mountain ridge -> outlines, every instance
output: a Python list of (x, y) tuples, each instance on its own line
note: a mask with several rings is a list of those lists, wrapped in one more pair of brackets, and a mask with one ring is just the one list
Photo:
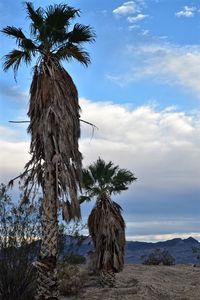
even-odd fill
[[(137, 264), (141, 264), (142, 262), (141, 256), (146, 255), (148, 256), (151, 253), (156, 249), (166, 250), (170, 252), (170, 253), (175, 259), (175, 263), (184, 263), (189, 264), (187, 263), (195, 264), (198, 262), (197, 258), (197, 254), (193, 253), (192, 247), (198, 247), (200, 250), (200, 244), (197, 240), (192, 237), (184, 239), (179, 238), (175, 238), (170, 240), (154, 242), (127, 241), (126, 242), (124, 260), (125, 258), (125, 263), (130, 264), (132, 263)], [(67, 255), (66, 250), (71, 245), (74, 250), (70, 249), (74, 254), (87, 255), (87, 252), (93, 250), (92, 242), (89, 237), (83, 238), (83, 242), (78, 246), (75, 246), (76, 242), (73, 237), (68, 237), (65, 242), (65, 247), (64, 247), (62, 255)], [(71, 240), (71, 242), (68, 241)]]

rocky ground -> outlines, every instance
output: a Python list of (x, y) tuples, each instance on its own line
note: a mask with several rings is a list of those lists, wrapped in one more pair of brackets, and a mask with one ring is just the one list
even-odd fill
[(177, 265), (168, 267), (166, 266), (155, 266), (133, 265), (126, 265), (123, 272), (117, 274), (117, 284), (115, 288), (104, 288), (100, 287), (97, 276), (88, 276), (85, 271), (84, 283), (78, 295), (60, 299), (65, 300), (141, 300), (200, 300), (200, 267), (195, 267), (191, 265)]

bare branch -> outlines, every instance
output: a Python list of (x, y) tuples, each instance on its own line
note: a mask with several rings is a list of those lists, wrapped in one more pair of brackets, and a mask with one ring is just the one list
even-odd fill
[[(25, 120), (21, 121), (18, 121), (10, 120), (7, 122), (14, 123), (29, 123), (31, 122), (27, 120), (23, 121)], [(89, 125), (90, 125), (95, 128), (98, 129), (98, 127), (91, 123), (84, 120), (80, 119), (80, 121)]]
[(81, 119), (79, 119), (80, 121), (87, 124), (92, 126), (94, 128), (98, 129), (98, 127), (91, 123)]
[(94, 129), (97, 129), (98, 131), (98, 127), (97, 127), (93, 124), (84, 120), (80, 119), (79, 118), (80, 121), (89, 125), (92, 126), (92, 133), (91, 140), (89, 141), (91, 141), (94, 135)]
[(30, 123), (30, 121), (15, 121), (11, 120), (7, 122), (14, 123)]

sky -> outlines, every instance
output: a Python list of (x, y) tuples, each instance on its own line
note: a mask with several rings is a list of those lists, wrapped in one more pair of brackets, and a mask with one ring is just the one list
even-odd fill
[[(165, 240), (177, 237), (184, 238), (192, 236), (200, 241), (200, 167), (199, 163), (200, 151), (200, 4), (198, 0), (136, 0), (132, 1), (106, 0), (69, 0), (67, 4), (81, 9), (81, 15), (76, 22), (92, 26), (96, 33), (96, 42), (85, 46), (91, 56), (92, 63), (86, 68), (76, 62), (63, 65), (72, 77), (77, 87), (82, 110), (81, 118), (98, 126), (92, 137), (92, 129), (83, 123), (80, 144), (80, 149), (83, 155), (83, 165), (87, 166), (99, 157), (132, 171), (138, 179), (129, 189), (114, 198), (123, 208), (123, 216), (126, 222), (126, 236), (128, 240), (149, 241)], [(0, 181), (5, 183), (20, 173), (29, 158), (29, 148), (30, 138), (26, 132), (26, 124), (10, 124), (8, 120), (28, 120), (27, 116), (29, 89), (33, 72), (31, 67), (22, 66), (15, 81), (12, 70), (3, 73), (1, 60), (0, 79)], [(10, 25), (23, 28), (28, 33), (29, 25), (22, 1), (0, 0), (0, 28)], [(15, 41), (0, 34), (0, 52), (2, 57), (15, 47)], [(87, 219), (89, 213), (95, 202), (82, 206), (83, 222)], [(35, 8), (58, 2), (54, 1), (41, 0), (33, 1)]]

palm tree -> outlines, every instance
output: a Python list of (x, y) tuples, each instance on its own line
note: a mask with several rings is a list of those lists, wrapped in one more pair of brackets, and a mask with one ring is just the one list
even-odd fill
[(28, 38), (21, 28), (10, 26), (1, 29), (4, 34), (16, 40), (17, 48), (13, 50), (4, 57), (4, 71), (12, 67), (15, 75), (21, 63), (29, 65), (35, 57), (35, 62), (33, 77), (30, 89), (30, 101), (28, 113), (30, 120), (28, 131), (31, 135), (30, 152), (32, 156), (30, 161), (26, 164), (24, 173), (20, 177), (24, 179), (24, 199), (28, 198), (36, 185), (41, 186), (43, 191), (42, 212), (42, 231), (43, 231), (40, 256), (36, 265), (38, 272), (38, 280), (37, 299), (58, 299), (57, 285), (56, 266), (58, 247), (58, 208), (62, 207), (64, 216), (66, 220), (80, 217), (79, 202), (77, 198), (77, 192), (80, 186), (82, 156), (78, 148), (78, 141), (80, 134), (80, 126), (78, 96), (76, 87), (71, 77), (62, 65), (62, 61), (69, 61), (74, 58), (87, 67), (90, 62), (89, 54), (82, 47), (83, 43), (94, 41), (95, 35), (91, 27), (76, 23), (70, 30), (70, 22), (80, 15), (80, 11), (65, 4), (50, 5), (45, 9), (41, 8), (35, 9), (31, 2), (25, 2), (27, 15), (30, 20), (30, 34)]
[(80, 197), (80, 202), (89, 201), (95, 197), (97, 198), (96, 203), (89, 216), (88, 221), (88, 226), (95, 250), (96, 269), (100, 271), (100, 277), (103, 285), (113, 286), (115, 283), (115, 274), (123, 269), (124, 259), (123, 260), (125, 241), (125, 224), (121, 212), (121, 207), (115, 202), (111, 200), (111, 195), (121, 193), (121, 191), (128, 189), (128, 185), (137, 179), (136, 178), (133, 173), (125, 169), (120, 169), (119, 166), (115, 166), (111, 161), (107, 163), (99, 157), (96, 162), (90, 165), (87, 169), (83, 169), (83, 188), (85, 192), (85, 195)]

